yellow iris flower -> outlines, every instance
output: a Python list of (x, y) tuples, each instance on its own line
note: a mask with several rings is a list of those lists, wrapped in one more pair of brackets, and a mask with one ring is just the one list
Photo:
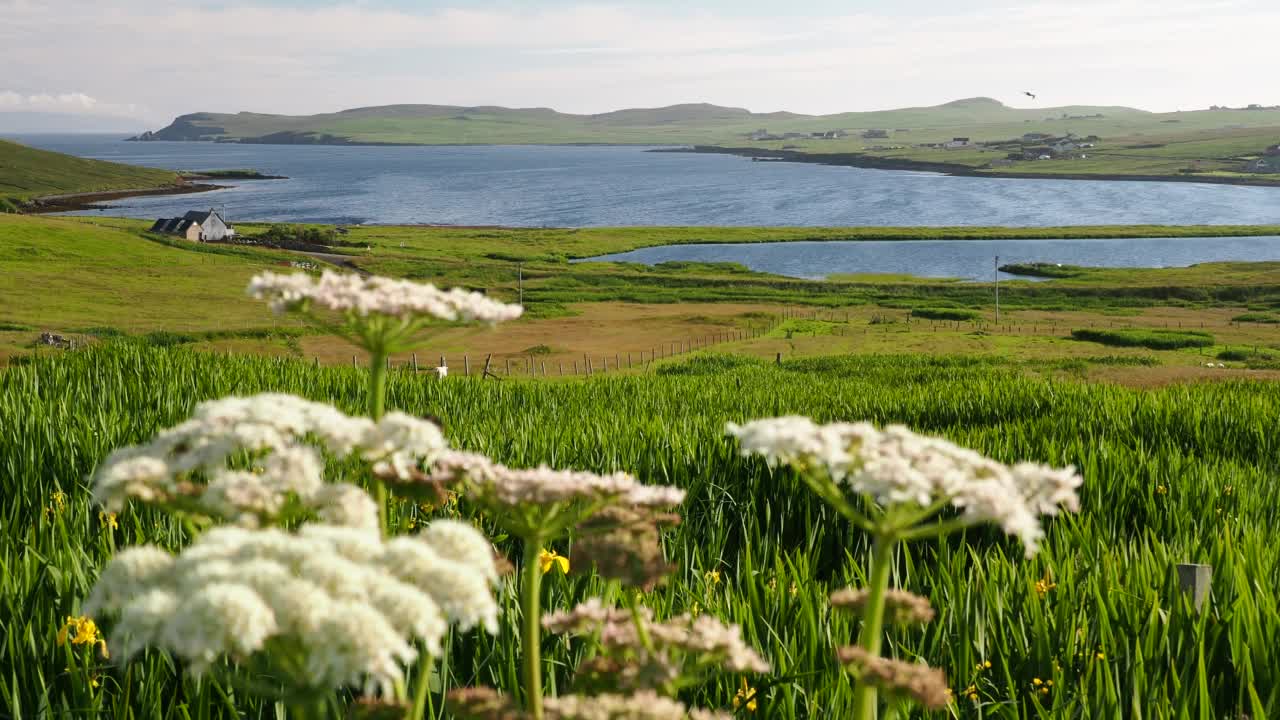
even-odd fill
[(546, 574), (554, 567), (559, 567), (561, 574), (568, 574), (570, 567), (570, 563), (568, 558), (560, 555), (553, 550), (542, 549), (539, 554), (539, 562), (542, 573)]

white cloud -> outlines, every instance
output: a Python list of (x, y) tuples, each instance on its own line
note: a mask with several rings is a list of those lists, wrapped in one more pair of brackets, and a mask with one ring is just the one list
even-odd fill
[(128, 110), (129, 106), (102, 105), (95, 98), (81, 92), (55, 93), (42, 92), (26, 95), (12, 91), (0, 91), (0, 108), (12, 110), (25, 110), (67, 112), (73, 113), (95, 111)]
[[(81, 109), (129, 106), (97, 102), (92, 97), (126, 98), (155, 122), (196, 110), (310, 113), (371, 104), (410, 102), (552, 106), (565, 111), (598, 112), (621, 107), (704, 101), (768, 110), (829, 112), (927, 104), (978, 94), (1018, 101), (1023, 88), (1039, 91), (1042, 104), (1126, 104), (1165, 109), (1280, 101), (1265, 69), (1280, 66), (1280, 45), (1260, 36), (1258, 29), (1280, 27), (1280, 7), (1269, 0), (1020, 0), (1005, 7), (969, 5), (924, 16), (894, 7), (905, 3), (857, 3), (849, 12), (822, 17), (741, 15), (622, 4), (584, 4), (541, 8), (398, 10), (373, 7), (358, 1), (312, 8), (259, 6), (243, 0), (228, 5), (156, 3), (145, 0), (0, 0), (0, 63), (7, 75), (37, 84), (0, 93), (0, 107), (33, 100)], [(43, 88), (79, 88), (83, 93), (50, 93)]]

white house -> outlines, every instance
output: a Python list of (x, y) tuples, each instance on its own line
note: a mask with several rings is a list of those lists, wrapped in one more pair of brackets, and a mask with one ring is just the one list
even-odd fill
[(206, 212), (189, 211), (183, 217), (158, 219), (149, 230), (153, 232), (182, 236), (191, 241), (205, 242), (225, 240), (235, 235), (234, 228), (228, 224), (216, 210), (212, 209)]
[(952, 149), (956, 148), (969, 147), (971, 144), (970, 138), (966, 137), (955, 137), (944, 145), (945, 148)]

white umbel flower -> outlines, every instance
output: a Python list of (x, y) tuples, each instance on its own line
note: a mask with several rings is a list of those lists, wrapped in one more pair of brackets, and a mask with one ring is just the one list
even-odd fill
[(837, 423), (820, 425), (805, 417), (783, 417), (750, 422), (744, 425), (728, 424), (727, 432), (738, 439), (743, 455), (762, 455), (770, 465), (790, 465), (802, 472), (821, 472), (854, 493), (870, 496), (884, 506), (907, 504), (926, 508), (937, 503), (951, 504), (970, 523), (993, 522), (1022, 541), (1028, 556), (1034, 554), (1043, 535), (1038, 516), (1058, 514), (1059, 510), (1079, 511), (1077, 491), (1083, 480), (1073, 467), (1058, 469), (1031, 463), (1008, 466), (942, 439), (919, 435), (900, 425), (879, 429), (868, 423)]
[(769, 672), (769, 664), (742, 640), (740, 627), (724, 623), (709, 615), (692, 616), (685, 614), (660, 622), (654, 620), (652, 610), (646, 607), (640, 608), (638, 621), (629, 610), (604, 606), (599, 598), (591, 598), (569, 611), (553, 613), (543, 617), (542, 624), (549, 632), (560, 634), (593, 634), (605, 650), (622, 654), (648, 653), (635, 624), (641, 622), (655, 651), (668, 654), (674, 652), (698, 658), (701, 663), (711, 661), (729, 671), (764, 673)]
[(377, 525), (376, 507), (369, 498), (346, 491), (335, 491), (323, 481), (323, 462), (316, 445), (341, 458), (357, 454), (386, 477), (408, 477), (448, 447), (438, 425), (401, 413), (390, 413), (376, 423), (368, 418), (348, 416), (330, 406), (289, 395), (268, 393), (247, 397), (229, 397), (199, 404), (189, 420), (163, 431), (149, 441), (112, 452), (93, 477), (94, 499), (116, 512), (129, 500), (166, 505), (249, 526), (273, 520), (296, 498), (303, 508), (318, 513), (327, 524)]
[(645, 507), (670, 507), (682, 503), (686, 494), (683, 490), (669, 486), (652, 486), (641, 484), (633, 475), (623, 472), (602, 475), (578, 470), (557, 470), (544, 466), (528, 469), (509, 468), (479, 454), (455, 451), (444, 451), (437, 456), (431, 470), (430, 480), (438, 482), (466, 481), (486, 504), (514, 509), (529, 505), (546, 505), (584, 500), (613, 500), (618, 504)]
[(303, 665), (275, 668), (299, 688), (316, 689), (352, 686), (371, 692), (389, 692), (402, 677), (402, 666), (417, 657), (412, 643), (419, 642), (437, 656), (450, 623), (465, 629), (479, 625), (496, 632), (499, 608), (492, 595), (497, 578), (493, 550), (479, 532), (460, 523), (449, 523), (417, 537), (401, 537), (385, 544), (376, 532), (337, 526), (309, 525), (296, 535), (275, 529), (252, 530), (228, 525), (210, 529), (176, 557), (148, 546), (124, 551), (105, 567), (86, 607), (91, 613), (117, 617), (110, 644), (124, 660), (148, 646), (166, 650), (189, 662), (197, 674), (224, 659), (236, 662), (258, 655), (270, 663), (272, 642), (280, 639), (284, 647), (305, 649)]
[(520, 306), (502, 303), (475, 292), (460, 289), (442, 290), (432, 285), (376, 276), (367, 277), (326, 271), (318, 278), (302, 273), (287, 275), (265, 272), (253, 277), (247, 289), (248, 295), (268, 302), (274, 311), (281, 312), (315, 306), (331, 311), (362, 317), (380, 315), (404, 319), (428, 317), (444, 320), (494, 323), (518, 318), (524, 309)]

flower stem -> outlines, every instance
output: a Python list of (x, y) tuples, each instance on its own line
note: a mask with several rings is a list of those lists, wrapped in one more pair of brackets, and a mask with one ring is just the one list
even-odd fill
[[(868, 597), (863, 614), (858, 644), (872, 656), (880, 657), (882, 645), (885, 597), (892, 565), (894, 549), (898, 541), (894, 535), (879, 535), (874, 539), (872, 566), (867, 589)], [(855, 689), (853, 720), (876, 720), (878, 712), (877, 687), (860, 681)]]
[[(387, 357), (385, 350), (371, 350), (368, 396), (367, 400), (369, 416), (376, 422), (384, 415), (387, 373), (386, 365)], [(388, 492), (385, 484), (381, 479), (373, 478), (375, 501), (378, 507), (380, 528), (383, 536), (387, 538), (390, 534), (388, 511)]]
[(299, 702), (290, 706), (290, 716), (299, 720), (324, 720), (329, 716), (327, 700), (322, 696), (317, 698)]
[(525, 708), (533, 720), (542, 720), (543, 714), (540, 645), (540, 624), (541, 620), (540, 599), (542, 573), (539, 562), (539, 553), (541, 546), (541, 537), (525, 537), (524, 542), (523, 563), (521, 569), (523, 577), (520, 589), (522, 610), (522, 650), (524, 665), (524, 678)]
[(369, 383), (368, 410), (370, 417), (375, 421), (380, 419), (384, 413), (385, 403), (387, 368), (386, 369), (387, 355), (385, 351), (378, 350), (371, 352)]
[(419, 657), (420, 664), (413, 691), (413, 701), (410, 712), (405, 720), (421, 720), (424, 716), (429, 689), (431, 670), (433, 665), (431, 656), (424, 651)]

